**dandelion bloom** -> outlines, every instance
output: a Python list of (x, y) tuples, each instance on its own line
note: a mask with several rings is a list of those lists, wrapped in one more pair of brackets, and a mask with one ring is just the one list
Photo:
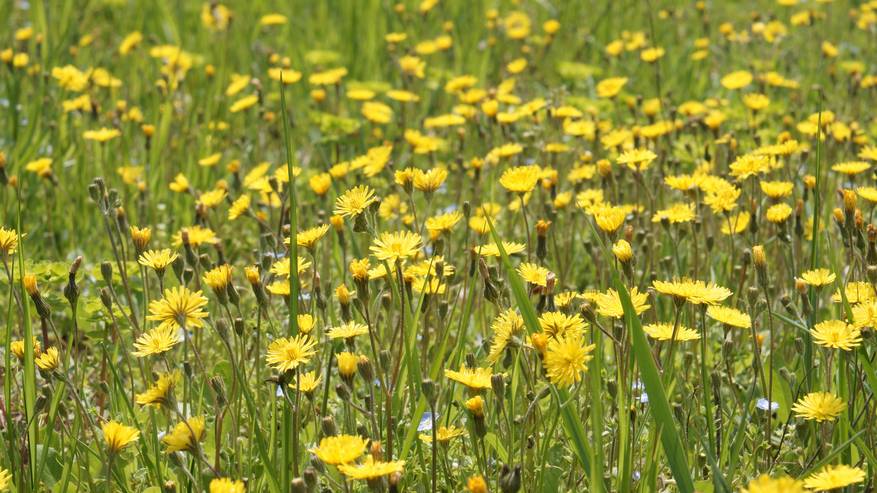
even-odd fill
[(644, 325), (643, 329), (646, 334), (654, 339), (661, 341), (675, 340), (684, 342), (685, 341), (698, 340), (700, 336), (697, 331), (680, 325), (674, 328), (674, 324), (662, 323)]
[(149, 307), (150, 314), (146, 319), (160, 322), (161, 326), (174, 328), (178, 327), (193, 328), (203, 327), (204, 320), (209, 315), (203, 309), (207, 304), (207, 298), (203, 296), (202, 291), (192, 291), (184, 286), (177, 287), (166, 289), (162, 299), (150, 302)]
[(153, 329), (140, 335), (134, 343), (135, 350), (132, 354), (138, 357), (143, 357), (160, 354), (168, 351), (181, 341), (182, 337), (178, 328), (172, 325), (161, 325)]
[(167, 404), (173, 398), (173, 390), (175, 386), (181, 379), (181, 374), (177, 371), (160, 374), (156, 382), (144, 392), (136, 395), (135, 402), (140, 405), (144, 405), (161, 406)]
[(809, 489), (822, 491), (842, 488), (854, 484), (862, 482), (866, 479), (866, 472), (858, 467), (852, 467), (841, 464), (839, 465), (827, 465), (819, 471), (808, 476), (804, 481), (804, 486)]
[(568, 335), (561, 338), (551, 339), (548, 343), (544, 359), (544, 365), (549, 381), (558, 386), (565, 387), (580, 381), (582, 373), (586, 371), (588, 361), (592, 358), (591, 353), (596, 345), (585, 345), (582, 336)]
[(386, 261), (391, 264), (404, 260), (415, 255), (419, 252), (422, 244), (422, 239), (419, 234), (408, 231), (392, 232), (386, 232), (382, 233), (375, 239), (370, 247), (372, 254), (379, 260)]
[[(305, 248), (313, 248), (317, 241), (318, 241), (329, 231), (329, 225), (324, 224), (319, 226), (302, 231), (296, 234), (296, 240), (297, 246)], [(284, 242), (289, 245), (289, 238)]]
[(346, 191), (336, 199), (334, 213), (346, 217), (354, 217), (359, 215), (366, 210), (366, 208), (377, 200), (372, 189), (365, 185), (361, 185)]
[(548, 278), (552, 273), (546, 268), (533, 263), (523, 263), (518, 267), (517, 271), (522, 278), (527, 282), (536, 286), (547, 287)]
[(602, 98), (614, 98), (628, 82), (628, 78), (624, 77), (612, 77), (604, 79), (597, 83), (596, 88), (597, 95)]
[(140, 433), (136, 428), (124, 425), (114, 421), (108, 421), (102, 425), (102, 429), (106, 445), (111, 453), (117, 453), (121, 451), (130, 444), (138, 440)]
[(209, 487), (209, 493), (246, 493), (246, 488), (244, 482), (239, 480), (233, 480), (229, 478), (216, 478), (211, 480)]
[(741, 490), (741, 493), (807, 493), (803, 486), (803, 482), (787, 476), (772, 478), (765, 474), (755, 479), (751, 480), (746, 487)]
[(374, 460), (372, 456), (368, 455), (363, 463), (355, 464), (342, 464), (338, 466), (339, 471), (350, 479), (372, 480), (393, 474), (402, 472), (404, 468), (405, 460), (387, 462)]
[(300, 334), (289, 338), (281, 338), (274, 341), (268, 347), (266, 360), (269, 365), (280, 372), (284, 372), (290, 370), (295, 369), (300, 365), (307, 363), (316, 352), (315, 349), (317, 342), (308, 336)]
[(504, 171), (500, 178), (500, 184), (507, 190), (514, 193), (523, 194), (532, 191), (538, 182), (542, 172), (540, 167), (535, 165), (519, 166), (510, 168)]
[(823, 421), (834, 421), (846, 408), (845, 402), (833, 394), (826, 392), (812, 392), (802, 397), (793, 405), (792, 410), (798, 416), (808, 420)]
[(705, 283), (704, 281), (687, 279), (680, 279), (682, 280), (662, 281), (657, 280), (653, 282), (653, 286), (659, 293), (672, 296), (677, 300), (685, 301), (692, 304), (697, 305), (701, 304), (714, 305), (719, 303), (731, 296), (732, 292), (728, 289), (712, 283)]
[(335, 436), (325, 437), (320, 441), (319, 446), (309, 450), (313, 453), (323, 462), (327, 464), (334, 465), (347, 464), (361, 457), (365, 452), (367, 447), (368, 441), (359, 436), (347, 435), (337, 435)]
[(558, 311), (549, 311), (541, 314), (538, 321), (542, 332), (550, 336), (557, 337), (568, 335), (568, 334), (581, 335), (585, 332), (587, 326), (580, 314), (576, 313), (571, 315)]
[(623, 164), (632, 170), (641, 172), (646, 170), (649, 166), (658, 156), (652, 151), (648, 149), (634, 149), (622, 153), (617, 159), (618, 164)]
[[(448, 427), (444, 426), (439, 427), (436, 431), (436, 440), (440, 443), (448, 443), (453, 439), (465, 435), (466, 433), (465, 429), (456, 427), (452, 425)], [(429, 433), (419, 435), (420, 440), (426, 443), (432, 443), (432, 435)]]
[(179, 255), (169, 249), (164, 249), (160, 250), (149, 250), (142, 253), (137, 261), (143, 266), (151, 268), (159, 274), (163, 274), (166, 268), (176, 260)]
[(320, 377), (312, 371), (308, 372), (302, 373), (289, 383), (289, 387), (299, 392), (309, 395), (313, 393), (320, 384)]
[(712, 319), (729, 326), (746, 329), (751, 327), (751, 319), (749, 315), (741, 311), (734, 308), (717, 305), (712, 305), (707, 308), (706, 314)]
[(197, 445), (205, 436), (205, 419), (202, 417), (192, 417), (175, 425), (171, 432), (167, 434), (162, 438), (162, 442), (165, 446), (165, 453), (171, 453), (181, 451), (193, 451)]
[(813, 338), (816, 343), (824, 347), (849, 351), (861, 344), (862, 340), (860, 330), (854, 326), (841, 320), (829, 320), (816, 324), (810, 331)]
[[(582, 296), (597, 305), (596, 311), (599, 315), (610, 318), (621, 318), (625, 315), (620, 295), (616, 290), (610, 288), (605, 292), (587, 293)], [(635, 312), (638, 314), (645, 312), (651, 306), (647, 303), (648, 299), (648, 293), (640, 293), (635, 286), (628, 291)]]
[(41, 370), (47, 372), (51, 372), (57, 370), (60, 365), (60, 353), (56, 347), (49, 347), (48, 349), (41, 353), (35, 359), (36, 366)]
[(447, 369), (444, 370), (445, 377), (462, 384), (473, 390), (483, 390), (492, 388), (491, 379), (493, 375), (490, 368), (469, 368), (464, 366), (458, 371)]
[(0, 491), (5, 491), (9, 488), (11, 481), (12, 477), (10, 472), (6, 469), (0, 468)]
[(824, 286), (833, 283), (837, 276), (829, 270), (824, 268), (820, 268), (818, 269), (811, 270), (801, 273), (801, 279), (808, 285), (818, 287)]
[(18, 237), (17, 232), (13, 229), (7, 229), (0, 227), (0, 251), (2, 251), (4, 255), (10, 255), (14, 253), (18, 245)]

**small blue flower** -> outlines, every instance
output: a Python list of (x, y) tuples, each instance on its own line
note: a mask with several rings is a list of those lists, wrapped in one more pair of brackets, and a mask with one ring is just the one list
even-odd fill
[(642, 404), (646, 404), (649, 402), (649, 398), (647, 393), (643, 392), (640, 396), (640, 401)]
[(770, 402), (765, 398), (759, 398), (756, 403), (757, 408), (763, 411), (769, 411), (774, 412), (778, 410), (780, 406), (778, 402)]
[(423, 432), (432, 430), (432, 424), (434, 419), (437, 420), (438, 418), (438, 414), (433, 419), (433, 414), (428, 411), (423, 413), (417, 429), (418, 432)]

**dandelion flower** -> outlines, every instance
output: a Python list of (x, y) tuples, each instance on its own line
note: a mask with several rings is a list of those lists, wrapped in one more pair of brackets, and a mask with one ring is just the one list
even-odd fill
[(751, 320), (749, 315), (741, 311), (734, 308), (717, 305), (712, 305), (707, 308), (706, 314), (712, 319), (729, 326), (746, 329), (751, 327)]
[(391, 265), (404, 260), (417, 254), (422, 246), (422, 239), (420, 235), (409, 231), (402, 231), (390, 233), (388, 232), (381, 233), (379, 237), (373, 241), (370, 250), (375, 257), (379, 260), (386, 261)]
[(719, 303), (731, 296), (732, 292), (728, 289), (712, 283), (708, 284), (701, 280), (681, 279), (683, 280), (665, 281), (661, 281), (657, 280), (653, 282), (653, 286), (659, 293), (671, 296), (678, 300), (685, 301), (692, 304), (697, 305), (701, 304), (714, 305)]
[(493, 375), (490, 368), (469, 368), (464, 366), (458, 371), (447, 369), (444, 370), (445, 377), (462, 384), (473, 390), (483, 390), (492, 388), (491, 379)]
[(330, 339), (351, 339), (357, 336), (367, 334), (368, 332), (368, 326), (364, 324), (353, 321), (350, 321), (339, 326), (331, 328), (327, 334)]
[(287, 338), (281, 338), (274, 341), (268, 347), (266, 360), (269, 365), (278, 371), (283, 372), (294, 369), (303, 364), (307, 363), (315, 353), (316, 341), (311, 338), (307, 335), (300, 335)]
[(104, 435), (104, 439), (110, 453), (117, 453), (121, 451), (130, 444), (138, 440), (140, 433), (136, 428), (124, 425), (114, 421), (108, 421), (102, 425), (102, 430)]
[(591, 353), (596, 345), (585, 345), (581, 336), (568, 335), (558, 339), (551, 339), (548, 343), (544, 359), (544, 364), (548, 378), (555, 385), (565, 387), (580, 381), (582, 373), (586, 371), (588, 361), (592, 358)]
[(361, 185), (346, 191), (336, 199), (334, 213), (346, 217), (354, 217), (359, 215), (366, 210), (366, 208), (377, 200), (372, 189), (365, 185)]
[(144, 392), (135, 396), (135, 402), (140, 405), (144, 405), (161, 406), (167, 404), (173, 396), (173, 390), (175, 386), (181, 379), (181, 374), (177, 371), (160, 374), (156, 382)]
[(144, 333), (133, 343), (136, 350), (132, 354), (138, 357), (143, 357), (160, 354), (168, 351), (182, 340), (178, 329), (172, 325), (161, 325), (151, 330)]
[(233, 480), (229, 478), (216, 478), (211, 480), (209, 487), (209, 493), (245, 493), (246, 491), (244, 482), (239, 480)]
[(50, 347), (37, 357), (35, 359), (36, 366), (41, 370), (47, 372), (52, 372), (58, 369), (61, 364), (59, 350), (55, 347)]
[(854, 326), (841, 320), (829, 320), (816, 324), (810, 332), (816, 343), (824, 347), (849, 351), (861, 344), (862, 340), (860, 330)]
[(204, 323), (203, 319), (207, 318), (208, 314), (203, 309), (207, 304), (207, 298), (203, 296), (202, 291), (192, 291), (184, 286), (166, 289), (162, 299), (150, 302), (149, 307), (150, 314), (146, 319), (160, 322), (161, 326), (175, 328), (179, 327), (192, 328), (202, 327)]
[(510, 168), (504, 171), (500, 178), (500, 184), (506, 189), (511, 192), (521, 194), (528, 193), (534, 189), (540, 177), (542, 172), (540, 167), (535, 165), (519, 166)]
[(142, 253), (137, 261), (144, 266), (152, 269), (160, 275), (164, 273), (165, 269), (177, 259), (178, 254), (169, 249), (164, 249), (160, 250), (149, 250)]
[(162, 438), (162, 442), (165, 446), (165, 453), (171, 453), (181, 451), (193, 451), (197, 445), (205, 436), (205, 419), (202, 417), (192, 417), (187, 420), (179, 423), (174, 426), (173, 430)]
[(337, 435), (335, 436), (325, 437), (320, 441), (319, 446), (310, 450), (323, 462), (332, 465), (339, 465), (349, 463), (359, 458), (365, 453), (367, 446), (367, 441), (361, 437), (350, 435)]
[(804, 485), (806, 488), (818, 491), (824, 491), (841, 488), (864, 481), (866, 477), (865, 471), (857, 467), (852, 467), (842, 464), (840, 465), (828, 465), (819, 471), (808, 476), (804, 481)]
[(741, 490), (741, 493), (807, 493), (803, 486), (803, 482), (787, 476), (772, 478), (765, 474), (749, 482), (747, 486)]
[(846, 409), (846, 405), (843, 400), (832, 394), (827, 392), (812, 392), (802, 397), (793, 405), (792, 410), (798, 416), (808, 420), (814, 420), (819, 422), (826, 421), (833, 421)]
[(654, 339), (661, 341), (675, 340), (685, 342), (701, 338), (697, 331), (680, 325), (675, 328), (676, 333), (674, 338), (674, 324), (665, 323), (643, 325), (643, 329), (645, 333)]
[(542, 287), (547, 287), (548, 277), (553, 274), (546, 268), (533, 263), (523, 263), (518, 267), (517, 271), (522, 278), (527, 282), (534, 285)]
[(363, 463), (357, 464), (342, 464), (338, 466), (339, 471), (350, 479), (372, 480), (393, 474), (402, 472), (404, 468), (405, 460), (387, 462), (374, 460), (372, 456), (368, 455)]

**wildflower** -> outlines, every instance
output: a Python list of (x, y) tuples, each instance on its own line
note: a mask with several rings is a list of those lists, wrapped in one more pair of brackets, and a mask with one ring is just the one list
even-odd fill
[(565, 387), (577, 382), (581, 379), (581, 374), (587, 370), (587, 363), (591, 358), (591, 353), (596, 345), (585, 345), (581, 336), (571, 334), (560, 338), (552, 339), (548, 342), (544, 360), (544, 364), (548, 378), (555, 385)]
[(160, 250), (151, 250), (143, 252), (137, 261), (144, 266), (153, 269), (159, 276), (163, 275), (165, 270), (178, 256), (178, 254), (168, 249), (164, 249)]
[(204, 281), (215, 293), (224, 292), (228, 285), (230, 284), (232, 275), (232, 270), (231, 266), (227, 264), (223, 264), (212, 269), (205, 273), (204, 277)]
[(330, 329), (327, 334), (331, 340), (341, 338), (349, 340), (357, 336), (367, 334), (368, 332), (368, 326), (364, 324), (353, 321), (351, 321), (341, 325)]
[(335, 436), (325, 437), (320, 441), (319, 446), (309, 450), (314, 454), (324, 463), (332, 465), (337, 465), (346, 464), (354, 461), (363, 455), (366, 451), (367, 445), (367, 441), (359, 436), (347, 435), (337, 435)]
[[(24, 340), (17, 340), (11, 342), (10, 349), (19, 361), (23, 361), (24, 359), (25, 347)], [(33, 351), (35, 358), (40, 356), (41, 351), (41, 346), (39, 341), (36, 337), (32, 337), (32, 343)]]
[(719, 303), (730, 296), (732, 292), (726, 288), (717, 285), (712, 283), (708, 284), (702, 281), (687, 279), (667, 281), (661, 281), (657, 280), (653, 282), (653, 286), (659, 293), (673, 296), (675, 299), (688, 302), (695, 305), (703, 304), (714, 305)]
[(822, 491), (842, 488), (854, 484), (862, 482), (866, 479), (866, 472), (859, 468), (841, 464), (839, 465), (827, 465), (819, 471), (812, 474), (804, 480), (804, 487), (810, 489), (818, 491)]
[(629, 151), (626, 151), (619, 156), (617, 160), (618, 164), (623, 164), (632, 170), (642, 172), (646, 170), (649, 166), (657, 157), (655, 153), (647, 149), (634, 149)]
[(156, 382), (144, 392), (135, 396), (135, 402), (140, 405), (144, 405), (161, 406), (167, 404), (173, 396), (173, 390), (175, 386), (181, 379), (181, 374), (177, 371), (160, 374)]
[(405, 460), (385, 462), (376, 460), (369, 454), (364, 462), (357, 464), (340, 464), (338, 467), (339, 471), (350, 479), (372, 480), (397, 473), (401, 473), (404, 468)]
[(160, 354), (168, 351), (182, 340), (178, 330), (175, 326), (163, 324), (140, 335), (134, 343), (135, 350), (132, 354), (138, 357), (143, 357)]
[(445, 377), (462, 384), (472, 390), (485, 390), (491, 388), (491, 378), (493, 375), (489, 368), (469, 368), (464, 366), (458, 371), (447, 369), (444, 370)]
[(199, 443), (205, 436), (205, 419), (202, 417), (192, 417), (175, 425), (171, 432), (167, 434), (162, 438), (162, 442), (165, 446), (165, 453), (171, 453), (181, 451), (194, 451)]
[(727, 89), (731, 90), (735, 90), (743, 88), (747, 86), (752, 82), (753, 78), (752, 74), (749, 72), (744, 70), (740, 70), (729, 73), (721, 79), (721, 85)]
[(847, 351), (859, 346), (862, 342), (860, 330), (854, 326), (841, 320), (828, 320), (816, 324), (810, 331), (815, 343), (825, 347)]
[(131, 238), (137, 252), (144, 252), (149, 241), (151, 237), (151, 232), (150, 228), (139, 228), (135, 226), (131, 226), (130, 229)]
[(102, 425), (102, 430), (104, 435), (104, 439), (111, 454), (119, 453), (130, 444), (138, 440), (139, 436), (139, 432), (136, 428), (123, 425), (115, 421), (108, 421)]
[[(203, 309), (207, 304), (207, 298), (203, 296), (201, 291), (191, 291), (183, 285), (178, 287), (166, 289), (162, 299), (150, 302), (149, 307), (150, 314), (146, 319), (160, 322), (160, 326), (175, 328), (179, 327), (190, 328), (198, 328), (203, 326), (203, 321), (208, 315)], [(230, 275), (230, 269), (225, 271)]]
[(843, 297), (844, 295), (848, 303), (853, 304), (866, 302), (877, 299), (877, 295), (873, 286), (867, 282), (848, 282), (844, 289), (844, 292), (842, 297), (839, 288), (831, 298), (832, 302), (839, 303), (843, 301)]
[(690, 222), (695, 219), (695, 204), (687, 203), (676, 203), (669, 208), (657, 211), (652, 218), (652, 222), (659, 222), (666, 220), (674, 224)]
[(11, 481), (12, 477), (9, 471), (0, 467), (0, 492), (5, 491), (9, 488)]
[(52, 372), (58, 369), (60, 365), (60, 355), (58, 349), (55, 347), (50, 347), (39, 354), (39, 356), (35, 357), (35, 365), (41, 370), (47, 372)]
[(674, 339), (682, 342), (700, 339), (698, 331), (682, 326), (675, 327), (675, 338), (674, 335), (674, 325), (666, 323), (644, 324), (643, 329), (645, 333), (654, 339), (662, 341), (666, 341)]
[(479, 475), (475, 475), (468, 478), (467, 483), (467, 489), (468, 493), (488, 493), (487, 484), (483, 477)]
[(824, 268), (820, 268), (804, 272), (801, 275), (801, 279), (807, 284), (811, 286), (818, 287), (824, 286), (833, 283), (836, 277), (834, 273)]
[(528, 193), (534, 189), (541, 175), (541, 169), (539, 166), (531, 165), (529, 166), (519, 166), (510, 168), (504, 171), (500, 179), (500, 184), (509, 191), (520, 194)]
[(234, 200), (229, 209), (228, 216), (228, 220), (234, 220), (246, 213), (249, 208), (251, 201), (250, 197), (247, 195), (243, 195), (238, 198)]
[(303, 364), (307, 363), (315, 353), (316, 341), (311, 338), (307, 335), (298, 335), (287, 338), (280, 338), (274, 341), (269, 345), (266, 359), (268, 364), (278, 371), (283, 372), (294, 369)]
[(13, 229), (7, 229), (0, 227), (0, 251), (2, 251), (5, 256), (12, 255), (16, 250), (18, 246), (18, 233)]
[(421, 248), (422, 240), (419, 234), (406, 231), (390, 233), (388, 232), (381, 233), (379, 237), (373, 241), (370, 250), (377, 259), (382, 261), (386, 261), (392, 265), (400, 261), (403, 261), (417, 254)]
[[(302, 231), (296, 234), (296, 240), (297, 246), (310, 249), (329, 231), (329, 225), (324, 224), (324, 225), (319, 226)], [(289, 244), (288, 238), (284, 243)]]
[(334, 213), (346, 217), (355, 217), (364, 212), (366, 208), (377, 200), (374, 195), (374, 191), (366, 185), (361, 185), (348, 190), (336, 199)]
[(289, 383), (289, 387), (310, 396), (319, 385), (320, 381), (320, 377), (316, 375), (313, 371), (302, 373)]
[[(490, 243), (473, 247), (474, 252), (484, 257), (499, 257), (500, 255), (499, 248), (496, 243)], [(526, 245), (522, 243), (502, 241), (502, 246), (507, 255), (513, 255), (524, 252), (526, 248)]]
[[(584, 298), (588, 299), (597, 305), (597, 312), (599, 315), (611, 318), (622, 318), (624, 315), (624, 311), (620, 296), (616, 290), (610, 288), (604, 293), (591, 293), (583, 295)], [(636, 287), (632, 287), (628, 293), (635, 311), (638, 315), (644, 312), (651, 306), (647, 304), (648, 298), (648, 293), (640, 293)]]
[(630, 261), (633, 255), (632, 247), (631, 247), (630, 243), (623, 239), (619, 239), (612, 247), (612, 251), (614, 255), (619, 262), (625, 263)]
[(173, 244), (178, 247), (184, 245), (184, 236), (189, 245), (196, 248), (203, 244), (215, 244), (219, 242), (219, 240), (212, 229), (196, 225), (196, 226), (181, 228), (173, 237)]
[(602, 98), (610, 99), (618, 95), (621, 90), (626, 84), (628, 82), (628, 78), (624, 77), (611, 77), (600, 81), (597, 85), (596, 88), (597, 95)]
[(243, 481), (237, 480), (233, 480), (229, 478), (213, 478), (209, 485), (209, 493), (245, 493), (246, 489)]
[(627, 214), (624, 208), (613, 206), (601, 205), (603, 206), (595, 206), (591, 211), (595, 222), (600, 229), (605, 232), (610, 234), (616, 232), (623, 224), (626, 218)]
[(839, 397), (827, 392), (812, 392), (802, 397), (793, 405), (792, 409), (798, 416), (808, 420), (823, 421), (832, 421), (846, 409), (846, 404)]
[(83, 138), (86, 140), (91, 140), (100, 143), (104, 143), (115, 138), (120, 136), (121, 132), (117, 129), (111, 129), (106, 127), (96, 130), (88, 130), (83, 133)]
[(799, 481), (787, 476), (772, 478), (766, 474), (764, 474), (755, 479), (751, 480), (746, 487), (741, 490), (741, 493), (805, 493), (803, 486), (803, 482)]
[(708, 306), (706, 313), (712, 319), (729, 326), (740, 328), (751, 328), (751, 320), (749, 315), (734, 308), (717, 305)]
[[(448, 443), (453, 439), (462, 436), (466, 434), (466, 430), (452, 425), (448, 427), (442, 426), (437, 429), (436, 434), (436, 440), (440, 443)], [(432, 443), (432, 434), (420, 434), (419, 436), (420, 440), (426, 443)]]
[(522, 263), (517, 270), (518, 274), (522, 277), (522, 279), (531, 284), (545, 288), (547, 285), (549, 276), (553, 274), (546, 268), (533, 263)]

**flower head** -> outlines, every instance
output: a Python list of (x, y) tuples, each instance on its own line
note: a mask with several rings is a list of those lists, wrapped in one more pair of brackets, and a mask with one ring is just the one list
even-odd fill
[(846, 405), (843, 400), (832, 394), (827, 392), (812, 392), (802, 397), (793, 405), (792, 409), (798, 416), (808, 420), (823, 421), (832, 421), (846, 409)]
[(203, 309), (207, 304), (207, 298), (203, 296), (202, 291), (191, 291), (183, 285), (178, 287), (166, 289), (162, 299), (150, 302), (149, 307), (150, 314), (146, 319), (160, 322), (161, 326), (175, 328), (179, 327), (192, 328), (202, 327), (204, 323), (203, 319), (207, 318), (208, 314)]
[(687, 279), (670, 281), (661, 281), (657, 280), (653, 282), (653, 286), (659, 293), (672, 296), (676, 299), (696, 305), (702, 304), (713, 305), (717, 304), (729, 297), (733, 293), (728, 289), (712, 283), (707, 284), (703, 281)]
[(596, 345), (585, 345), (582, 336), (571, 334), (560, 338), (551, 339), (548, 343), (544, 361), (544, 365), (549, 381), (558, 386), (565, 387), (577, 382), (581, 379), (581, 374), (586, 371), (588, 361), (592, 358), (591, 353)]
[(806, 488), (818, 491), (823, 491), (841, 488), (864, 481), (866, 477), (865, 471), (859, 468), (841, 464), (839, 465), (828, 465), (819, 471), (808, 476), (804, 481), (804, 485)]
[(228, 478), (216, 478), (211, 480), (209, 487), (209, 493), (246, 493), (246, 488), (244, 482), (239, 480), (235, 480)]
[(135, 396), (135, 402), (140, 405), (144, 405), (161, 406), (167, 404), (173, 396), (173, 390), (175, 386), (181, 379), (181, 374), (177, 371), (160, 374), (156, 382), (144, 392)]
[(117, 453), (121, 451), (131, 443), (135, 442), (139, 437), (139, 432), (136, 428), (124, 425), (114, 421), (108, 421), (102, 425), (102, 429), (106, 445), (111, 453)]
[(379, 237), (373, 241), (370, 250), (375, 257), (380, 260), (385, 261), (392, 265), (399, 261), (402, 261), (417, 254), (422, 246), (422, 239), (419, 234), (408, 231), (400, 231), (391, 233), (387, 232), (381, 233)]
[(338, 466), (339, 471), (350, 479), (371, 480), (397, 473), (401, 473), (404, 468), (405, 460), (387, 462), (381, 461), (377, 461), (369, 454), (364, 462), (357, 464), (342, 464)]
[(841, 320), (828, 320), (816, 324), (810, 332), (815, 342), (820, 345), (825, 347), (849, 351), (861, 344), (862, 340), (860, 330), (853, 325), (847, 323)]
[(181, 341), (180, 331), (175, 326), (163, 324), (151, 330), (140, 335), (134, 343), (136, 350), (132, 354), (138, 357), (143, 357), (160, 354), (168, 351)]
[(741, 493), (805, 493), (803, 486), (803, 482), (787, 476), (772, 478), (765, 474), (749, 482), (747, 486), (741, 490)]
[(320, 442), (318, 447), (311, 449), (311, 452), (317, 456), (321, 461), (327, 464), (334, 465), (346, 464), (354, 461), (365, 453), (368, 441), (359, 436), (347, 435), (337, 435), (323, 438)]
[(334, 213), (346, 217), (354, 217), (359, 215), (363, 212), (373, 203), (378, 201), (374, 194), (374, 190), (365, 185), (360, 185), (346, 191), (336, 199)]
[(444, 373), (447, 378), (462, 384), (473, 390), (483, 390), (491, 388), (491, 379), (493, 375), (490, 368), (469, 368), (464, 366), (458, 371), (445, 368)]
[(307, 363), (315, 353), (316, 341), (307, 335), (301, 334), (287, 338), (281, 338), (274, 341), (269, 345), (266, 359), (268, 364), (277, 370), (283, 372), (294, 369), (303, 364)]
[(202, 417), (192, 417), (175, 425), (172, 431), (162, 438), (162, 442), (165, 446), (165, 453), (171, 453), (181, 451), (193, 451), (200, 441), (204, 438), (205, 432), (205, 419)]

